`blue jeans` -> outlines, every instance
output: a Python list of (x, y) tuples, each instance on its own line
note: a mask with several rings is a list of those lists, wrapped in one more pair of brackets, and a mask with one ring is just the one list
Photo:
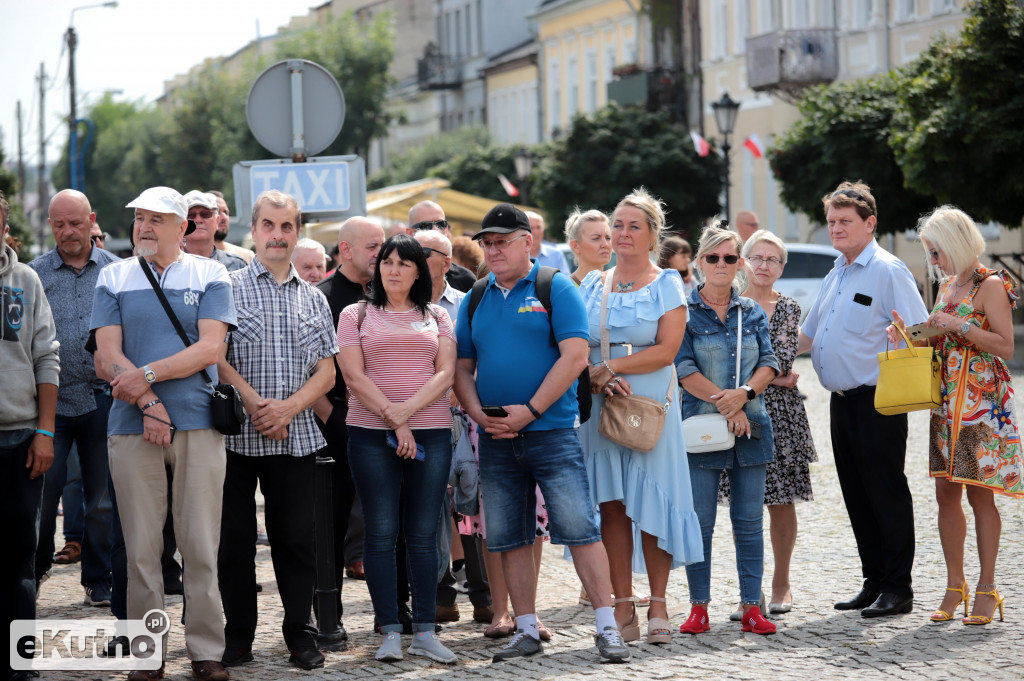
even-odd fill
[(479, 432), (481, 487), (481, 495), (485, 505), (487, 548), (493, 552), (502, 552), (533, 544), (536, 534), (536, 488), (538, 484), (544, 497), (548, 515), (551, 542), (568, 546), (584, 546), (601, 541), (601, 533), (595, 517), (582, 450), (576, 428), (540, 431), (527, 431), (511, 439), (497, 439), (484, 432)]
[(39, 543), (36, 554), (36, 579), (40, 578), (52, 565), (57, 507), (66, 482), (68, 457), (73, 443), (77, 445), (85, 497), (86, 515), (82, 557), (81, 583), (85, 586), (110, 588), (111, 574), (112, 512), (108, 488), (109, 473), (107, 443), (107, 424), (111, 401), (111, 396), (101, 391), (94, 391), (98, 409), (76, 417), (57, 416), (55, 424), (54, 451), (54, 463), (45, 476)]
[(348, 434), (348, 458), (364, 517), (364, 563), (367, 583), (377, 620), (382, 632), (401, 632), (402, 626), (398, 619), (395, 548), (400, 525), (405, 535), (408, 573), (411, 590), (414, 631), (434, 631), (435, 595), (438, 578), (437, 532), (439, 515), (446, 492), (452, 456), (451, 429), (418, 429), (413, 431), (416, 442), (425, 448), (425, 460), (401, 459), (385, 441), (387, 431), (350, 426)]
[[(763, 530), (763, 507), (766, 471), (766, 464), (739, 466), (734, 454), (731, 466), (725, 468), (731, 486), (730, 509), (742, 603), (757, 605), (760, 600), (764, 553)], [(704, 605), (710, 602), (710, 588), (712, 540), (716, 519), (719, 481), (723, 468), (718, 465), (703, 467), (701, 454), (688, 456), (694, 508), (701, 526), (704, 555), (702, 562), (686, 566), (686, 571), (691, 603)]]

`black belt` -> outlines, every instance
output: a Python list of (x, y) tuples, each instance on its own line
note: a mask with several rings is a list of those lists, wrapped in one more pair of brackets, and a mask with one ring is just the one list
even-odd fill
[(876, 386), (874, 385), (862, 385), (846, 390), (837, 390), (833, 392), (841, 397), (851, 397), (866, 392), (875, 390)]

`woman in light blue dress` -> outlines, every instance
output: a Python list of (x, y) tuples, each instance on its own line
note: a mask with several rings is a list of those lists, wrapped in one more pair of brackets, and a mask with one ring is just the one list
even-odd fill
[[(703, 552), (699, 521), (693, 509), (687, 459), (684, 447), (673, 360), (684, 335), (687, 311), (681, 278), (676, 270), (662, 270), (649, 260), (665, 223), (661, 202), (640, 188), (623, 199), (613, 212), (612, 241), (618, 266), (606, 272), (590, 272), (579, 289), (590, 316), (591, 378), (594, 401), (591, 418), (580, 429), (592, 494), (601, 511), (602, 536), (608, 553), (614, 594), (630, 594), (632, 571), (648, 573), (651, 591), (647, 642), (664, 643), (672, 641), (665, 594), (670, 569), (702, 560)], [(643, 395), (663, 403), (668, 392), (672, 399), (658, 443), (651, 452), (637, 452), (605, 438), (597, 432), (605, 396), (614, 393)], [(639, 639), (638, 619), (632, 598), (615, 598), (615, 616), (625, 641)], [(613, 277), (607, 305), (607, 326), (611, 342), (609, 360), (602, 362), (600, 344), (601, 304), (606, 277)]]

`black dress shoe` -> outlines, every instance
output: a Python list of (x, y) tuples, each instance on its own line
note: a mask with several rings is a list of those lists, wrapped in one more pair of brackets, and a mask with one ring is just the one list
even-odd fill
[(865, 586), (855, 597), (849, 600), (835, 603), (834, 608), (837, 610), (852, 610), (865, 608), (873, 603), (878, 597), (880, 592)]
[(875, 601), (868, 607), (861, 611), (862, 616), (868, 618), (887, 616), (898, 614), (911, 613), (913, 606), (913, 596), (888, 593), (881, 593)]
[(221, 664), (225, 667), (236, 667), (254, 660), (254, 656), (250, 647), (227, 647), (222, 657)]
[(318, 649), (302, 649), (291, 651), (289, 662), (305, 670), (310, 670), (323, 667), (325, 662), (325, 657)]

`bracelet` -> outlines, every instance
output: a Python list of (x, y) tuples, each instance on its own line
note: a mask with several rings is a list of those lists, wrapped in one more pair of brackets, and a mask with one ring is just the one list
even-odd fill
[(162, 403), (161, 399), (156, 399), (139, 408), (144, 412), (149, 408)]
[(536, 409), (529, 401), (525, 404), (529, 410), (533, 415), (538, 420), (542, 418), (542, 414), (536, 410)]
[(606, 368), (612, 375), (613, 376), (617, 376), (618, 374), (611, 369), (606, 360), (603, 360), (599, 363)]
[(55, 437), (54, 433), (45, 429), (37, 428), (34, 433), (45, 435), (51, 438)]

